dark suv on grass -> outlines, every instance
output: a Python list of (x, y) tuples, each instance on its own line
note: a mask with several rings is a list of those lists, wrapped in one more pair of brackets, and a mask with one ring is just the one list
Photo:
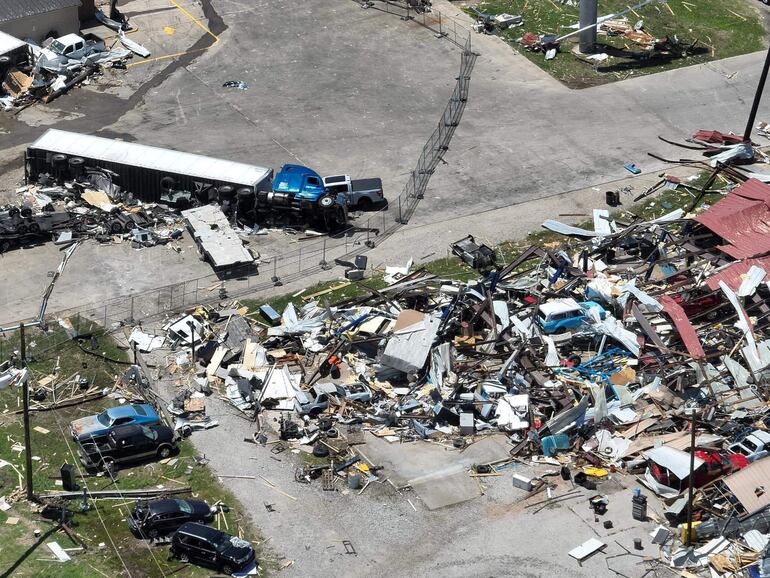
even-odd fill
[(154, 538), (172, 533), (184, 524), (190, 522), (209, 523), (213, 521), (215, 509), (211, 508), (206, 502), (199, 500), (165, 499), (159, 499), (150, 501), (142, 500), (137, 501), (127, 521), (130, 531), (138, 538)]
[(183, 562), (188, 562), (212, 568), (227, 575), (244, 570), (256, 563), (255, 552), (251, 544), (243, 539), (225, 533), (213, 528), (197, 523), (186, 523), (177, 530), (172, 537), (171, 546), (171, 554)]

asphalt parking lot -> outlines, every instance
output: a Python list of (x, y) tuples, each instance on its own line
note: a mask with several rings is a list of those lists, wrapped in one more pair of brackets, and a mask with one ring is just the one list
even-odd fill
[[(397, 196), (450, 95), (460, 61), (457, 47), (420, 26), (374, 9), (363, 10), (351, 0), (309, 1), (299, 7), (288, 1), (241, 2), (225, 0), (201, 3), (133, 0), (122, 7), (139, 27), (134, 39), (152, 48), (154, 60), (111, 73), (104, 81), (80, 88), (49, 106), (34, 106), (17, 115), (0, 117), (2, 188), (13, 191), (19, 180), (22, 149), (50, 125), (274, 167), (287, 162), (303, 162), (323, 173), (346, 172), (355, 177), (380, 176), (390, 197)], [(658, 135), (680, 139), (698, 128), (741, 129), (756, 80), (761, 53), (580, 91), (566, 89), (494, 37), (473, 35), (477, 59), (466, 113), (420, 207), (399, 238), (378, 249), (378, 259), (395, 262), (445, 251), (448, 242), (471, 232), (493, 242), (522, 234), (542, 199), (580, 189), (588, 192), (560, 197), (559, 208), (570, 213), (575, 205), (600, 205), (603, 191), (591, 187), (626, 176), (623, 162), (635, 162), (648, 174), (660, 170), (663, 164), (646, 156), (647, 151), (678, 158), (682, 152), (656, 139)], [(167, 255), (163, 248), (150, 250), (147, 258), (132, 262), (135, 282), (126, 281), (124, 268), (109, 265), (121, 261), (121, 250), (87, 244), (71, 264), (72, 290), (54, 292), (51, 311), (207, 274), (205, 263)], [(7, 306), (25, 303), (46, 284), (43, 276), (59, 261), (49, 248), (35, 248), (2, 257), (7, 275), (0, 299)], [(470, 23), (456, 5), (437, 0), (434, 7), (464, 23)], [(254, 241), (266, 256), (288, 244), (283, 239)], [(221, 87), (227, 80), (242, 80), (251, 86), (244, 91)], [(92, 279), (100, 291), (76, 291), (81, 279)], [(507, 215), (502, 223), (490, 215)]]

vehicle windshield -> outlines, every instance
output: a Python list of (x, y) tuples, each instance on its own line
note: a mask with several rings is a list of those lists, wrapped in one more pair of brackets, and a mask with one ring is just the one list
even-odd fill
[(216, 542), (217, 550), (221, 552), (232, 546), (238, 548), (245, 548), (249, 546), (249, 542), (235, 536), (231, 536), (226, 534), (222, 534), (216, 538), (212, 538), (212, 542)]
[(104, 411), (96, 416), (99, 423), (105, 426), (109, 426), (110, 425), (112, 421), (107, 411)]
[(136, 413), (137, 415), (146, 416), (147, 416), (147, 412), (146, 412), (145, 408), (140, 405), (136, 404), (135, 404), (131, 406), (133, 407), (132, 408)]
[(183, 500), (176, 499), (175, 501), (180, 511), (185, 512), (183, 513), (191, 514), (192, 512), (192, 508), (189, 503)]
[(749, 439), (748, 438), (743, 440), (742, 444), (752, 452), (756, 451), (758, 447), (758, 446)]
[(56, 54), (63, 55), (65, 48), (66, 50), (66, 46), (57, 40), (55, 40), (48, 46), (49, 50), (50, 50)]

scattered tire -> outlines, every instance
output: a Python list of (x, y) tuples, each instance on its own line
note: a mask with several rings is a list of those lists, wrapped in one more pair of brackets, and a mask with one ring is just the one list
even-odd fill
[(312, 453), (314, 457), (323, 458), (329, 456), (329, 449), (321, 443), (316, 443), (313, 448)]

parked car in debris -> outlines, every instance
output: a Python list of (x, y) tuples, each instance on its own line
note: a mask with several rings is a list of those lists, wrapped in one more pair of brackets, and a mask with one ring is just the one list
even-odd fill
[(140, 425), (126, 425), (113, 428), (107, 436), (91, 441), (80, 441), (78, 449), (81, 463), (86, 467), (92, 469), (113, 468), (120, 464), (135, 462), (153, 458), (164, 459), (170, 457), (176, 449), (175, 432), (170, 428), (163, 425), (144, 426)]
[(768, 456), (770, 445), (770, 433), (762, 430), (754, 430), (754, 431), (738, 441), (730, 445), (726, 450), (732, 454), (740, 454), (746, 457), (750, 463)]
[(472, 268), (479, 269), (490, 267), (495, 264), (496, 259), (494, 250), (485, 244), (477, 244), (473, 235), (468, 236), (452, 244), (451, 246), (453, 254), (457, 256)]
[(212, 522), (217, 509), (210, 506), (204, 501), (200, 500), (166, 499), (148, 500), (137, 500), (127, 520), (128, 526), (133, 535), (139, 538), (155, 538), (173, 533), (184, 524), (190, 522), (205, 524)]
[(55, 72), (58, 72), (74, 62), (80, 62), (85, 58), (93, 54), (105, 51), (106, 49), (104, 42), (94, 37), (85, 38), (75, 34), (67, 34), (52, 41), (47, 48), (42, 49), (39, 64), (41, 67)]
[(186, 523), (177, 530), (172, 537), (170, 554), (185, 563), (189, 562), (211, 568), (230, 576), (235, 572), (245, 570), (256, 563), (255, 551), (249, 542), (211, 527), (196, 523)]
[(160, 416), (150, 404), (130, 404), (106, 409), (100, 413), (75, 420), (70, 424), (71, 434), (76, 441), (82, 441), (107, 435), (115, 427), (132, 424), (143, 425), (151, 425), (160, 423)]
[(658, 494), (664, 496), (675, 496), (687, 489), (692, 481), (693, 487), (699, 488), (715, 480), (747, 466), (749, 462), (746, 457), (738, 454), (724, 454), (719, 451), (711, 449), (696, 450), (693, 462), (694, 467), (692, 480), (690, 480), (690, 453), (664, 445), (647, 450), (644, 454), (648, 465), (645, 475), (646, 484)]
[(601, 319), (605, 318), (606, 312), (601, 305), (593, 301), (578, 302), (570, 298), (552, 300), (540, 305), (537, 319), (545, 334), (560, 333), (579, 328), (584, 323), (588, 321), (589, 309), (597, 310)]
[(316, 416), (328, 408), (331, 396), (341, 400), (345, 399), (352, 401), (370, 402), (372, 395), (370, 388), (363, 383), (359, 383), (340, 385), (329, 383), (317, 383), (307, 392), (299, 392), (295, 397), (295, 411), (300, 415), (305, 415)]

